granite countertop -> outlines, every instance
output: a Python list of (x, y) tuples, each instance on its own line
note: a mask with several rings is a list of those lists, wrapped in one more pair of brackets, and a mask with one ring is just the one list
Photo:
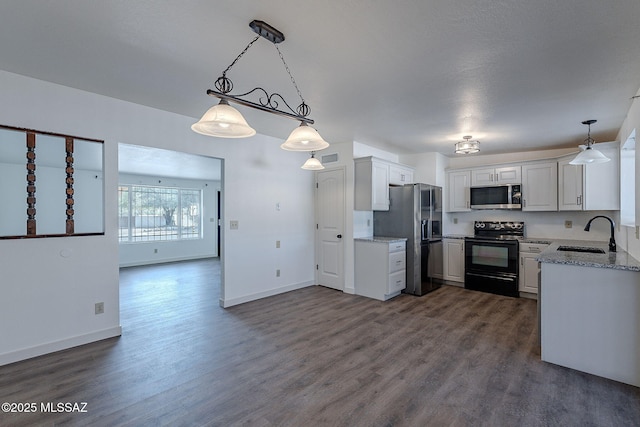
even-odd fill
[[(540, 253), (536, 260), (542, 263), (550, 263), (602, 268), (607, 268), (632, 271), (640, 272), (640, 262), (634, 258), (625, 251), (618, 248), (618, 252), (609, 252), (608, 246), (608, 242), (604, 242), (567, 240), (554, 240), (547, 249)], [(568, 251), (558, 251), (558, 246), (573, 246), (594, 248), (598, 248), (604, 250), (605, 254), (598, 254)]]
[(546, 245), (553, 243), (553, 240), (551, 240), (547, 238), (542, 238), (529, 237), (525, 238), (520, 241), (521, 243), (540, 244), (548, 244)]
[(406, 242), (408, 238), (397, 237), (375, 236), (370, 236), (372, 237), (368, 237), (354, 238), (354, 241), (360, 241), (380, 243), (384, 243), (386, 244), (398, 242)]
[(451, 239), (463, 239), (467, 237), (472, 237), (471, 235), (457, 234), (446, 234), (448, 235), (443, 235), (442, 238)]

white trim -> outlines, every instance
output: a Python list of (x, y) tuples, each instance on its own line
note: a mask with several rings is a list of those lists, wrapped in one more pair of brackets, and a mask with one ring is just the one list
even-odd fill
[(301, 283), (293, 284), (289, 285), (278, 288), (272, 289), (265, 291), (247, 295), (240, 297), (226, 300), (220, 297), (219, 303), (222, 308), (227, 308), (232, 306), (241, 304), (264, 298), (307, 287), (314, 286), (314, 281), (306, 281)]
[(0, 355), (0, 366), (6, 365), (12, 363), (51, 353), (110, 338), (122, 335), (122, 328), (119, 326), (86, 334), (44, 344), (7, 353)]

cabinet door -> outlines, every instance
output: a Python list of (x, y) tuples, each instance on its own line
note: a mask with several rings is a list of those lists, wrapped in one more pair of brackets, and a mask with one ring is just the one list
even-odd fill
[(484, 169), (475, 169), (471, 171), (471, 185), (475, 186), (484, 185), (491, 185), (495, 184), (495, 168), (486, 168)]
[(567, 210), (583, 210), (582, 202), (583, 196), (583, 170), (581, 165), (572, 165), (568, 163), (575, 157), (573, 156), (558, 160), (558, 210), (562, 211)]
[(496, 168), (494, 174), (494, 183), (501, 184), (519, 184), (522, 182), (521, 175), (521, 166), (509, 166), (505, 167)]
[(393, 164), (389, 164), (389, 184), (394, 185), (401, 185), (413, 183), (413, 170), (409, 168), (399, 165)]
[(354, 164), (355, 168), (354, 175), (354, 209), (360, 211), (389, 210), (389, 166), (386, 162), (375, 159), (372, 157), (364, 158), (354, 159)]
[(522, 166), (522, 193), (523, 211), (556, 211), (558, 207), (557, 191), (558, 187), (557, 170), (557, 163), (555, 162), (527, 165)]
[(389, 168), (388, 164), (373, 161), (372, 164), (372, 210), (380, 210), (384, 211), (389, 210)]
[(448, 197), (448, 212), (457, 212), (470, 211), (469, 194), (469, 190), (471, 173), (468, 169), (464, 171), (449, 172), (447, 185), (448, 185), (447, 193)]
[(530, 253), (520, 253), (519, 292), (526, 292), (536, 294), (538, 293), (538, 284), (540, 267), (538, 261), (535, 260), (538, 254)]
[(444, 247), (444, 279), (448, 281), (460, 282), (464, 282), (465, 267), (464, 258), (464, 239), (443, 239)]

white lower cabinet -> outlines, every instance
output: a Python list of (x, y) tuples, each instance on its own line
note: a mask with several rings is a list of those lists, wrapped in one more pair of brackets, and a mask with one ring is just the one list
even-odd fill
[(406, 241), (355, 240), (355, 294), (385, 301), (398, 295), (406, 286)]
[(443, 241), (443, 256), (444, 260), (443, 271), (443, 277), (445, 281), (460, 283), (461, 285), (464, 283), (465, 267), (464, 239), (453, 239), (445, 238)]
[(530, 243), (520, 243), (519, 258), (520, 263), (519, 270), (519, 292), (534, 294), (538, 294), (538, 285), (540, 266), (536, 258), (543, 250), (547, 248), (548, 244)]

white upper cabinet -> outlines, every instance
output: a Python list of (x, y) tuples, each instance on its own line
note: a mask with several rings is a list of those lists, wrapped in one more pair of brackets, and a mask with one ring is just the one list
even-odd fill
[(447, 182), (448, 212), (459, 212), (470, 211), (470, 199), (469, 190), (471, 179), (471, 170), (458, 170), (456, 171), (451, 171), (447, 173)]
[(354, 159), (355, 171), (354, 209), (361, 211), (385, 211), (389, 210), (389, 185), (401, 185), (413, 183), (413, 169), (407, 166), (390, 162), (370, 156), (368, 157)]
[(528, 164), (522, 165), (522, 211), (556, 211), (558, 208), (558, 199), (557, 195), (558, 189), (558, 165), (556, 161)]
[(471, 181), (472, 186), (492, 185), (509, 184), (521, 184), (522, 181), (521, 176), (521, 166), (504, 166), (506, 167), (475, 169), (471, 171), (472, 176)]
[(558, 162), (558, 186), (559, 210), (619, 210), (620, 206), (619, 183), (619, 154), (617, 142), (595, 144), (595, 147), (611, 160), (609, 162), (584, 165), (585, 166), (568, 164), (576, 155), (572, 155), (561, 158)]
[(389, 166), (389, 185), (400, 185), (409, 184), (413, 183), (414, 170), (410, 167), (398, 164), (390, 163)]
[(569, 163), (576, 155), (572, 155), (561, 159), (558, 162), (558, 210), (562, 211), (569, 210), (582, 210), (583, 190), (583, 166), (579, 165), (572, 165)]

